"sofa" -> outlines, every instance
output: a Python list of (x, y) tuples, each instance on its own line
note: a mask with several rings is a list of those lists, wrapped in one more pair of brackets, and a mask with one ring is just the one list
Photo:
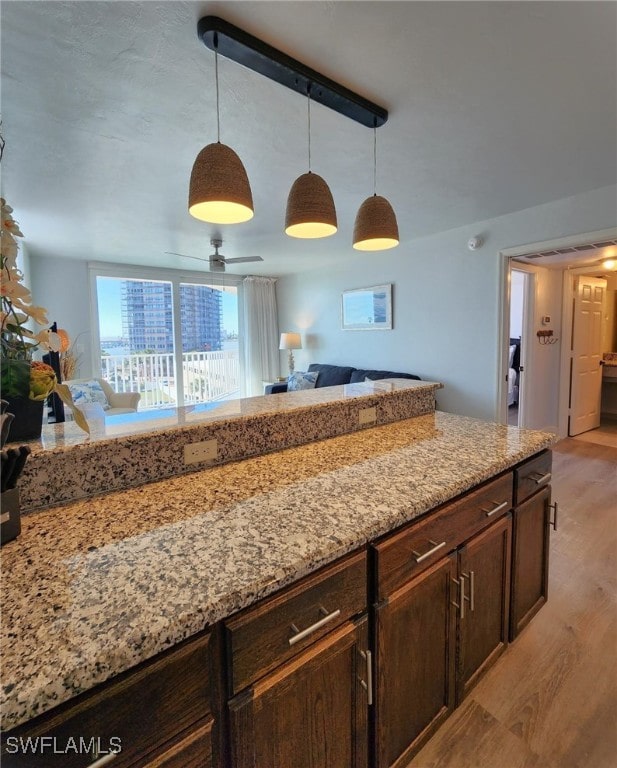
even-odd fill
[[(411, 374), (390, 371), (369, 369), (358, 369), (353, 367), (313, 363), (308, 366), (308, 373), (318, 373), (315, 388), (365, 382), (365, 379), (376, 380), (388, 378), (402, 378), (420, 380), (419, 376)], [(288, 391), (288, 382), (280, 382), (265, 386), (264, 394), (274, 394)]]

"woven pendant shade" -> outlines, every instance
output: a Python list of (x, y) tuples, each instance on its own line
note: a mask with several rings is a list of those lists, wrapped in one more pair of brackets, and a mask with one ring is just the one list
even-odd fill
[(290, 236), (300, 238), (319, 238), (333, 235), (337, 230), (337, 217), (333, 199), (330, 189), (322, 177), (309, 171), (296, 179), (289, 193), (286, 212), (285, 231)]
[(204, 147), (197, 156), (191, 173), (189, 193), (189, 213), (196, 218), (203, 221), (220, 224), (239, 223), (250, 220), (254, 214), (252, 194), (247, 174), (240, 158), (230, 147), (218, 142)]
[(388, 200), (381, 196), (374, 195), (365, 200), (359, 208), (354, 225), (353, 244), (354, 249), (366, 251), (372, 251), (385, 250), (399, 245), (399, 232), (395, 213)]

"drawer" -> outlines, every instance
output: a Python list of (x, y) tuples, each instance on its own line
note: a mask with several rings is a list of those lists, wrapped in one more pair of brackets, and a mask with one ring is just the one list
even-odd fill
[[(119, 680), (106, 683), (98, 691), (86, 695), (56, 714), (43, 715), (39, 721), (3, 735), (3, 750), (13, 751), (9, 737), (48, 736), (55, 737), (54, 747), (48, 747), (36, 755), (2, 753), (2, 768), (31, 766), (73, 768), (83, 768), (92, 764), (96, 758), (90, 753), (89, 746), (98, 743), (100, 757), (121, 745), (121, 750), (111, 762), (115, 768), (145, 764), (145, 756), (171, 741), (199, 721), (203, 721), (210, 710), (210, 634), (187, 642), (126, 674)], [(63, 754), (70, 739), (79, 745), (78, 750), (69, 749)]]
[(230, 662), (230, 695), (234, 695), (352, 617), (365, 611), (367, 606), (367, 552), (363, 550), (326, 567), (284, 590), (224, 622)]
[(143, 768), (211, 768), (213, 764), (212, 759), (212, 737), (213, 719), (209, 718), (205, 724), (195, 729), (187, 736), (177, 741), (174, 745), (167, 749), (160, 755), (147, 763)]
[(379, 602), (385, 598), (413, 577), (499, 518), (508, 513), (512, 505), (512, 473), (509, 472), (452, 502), (448, 503), (375, 545), (377, 568), (377, 592)]
[(514, 505), (517, 506), (545, 486), (551, 483), (552, 455), (552, 451), (546, 451), (533, 458), (525, 462), (515, 469), (514, 474)]

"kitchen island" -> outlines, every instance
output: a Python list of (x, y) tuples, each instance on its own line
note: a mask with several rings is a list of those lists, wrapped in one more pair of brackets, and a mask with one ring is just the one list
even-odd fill
[(28, 515), (24, 518), (22, 536), (3, 548), (2, 639), (2, 729), (9, 730), (155, 655), (224, 618), (421, 515), (550, 446), (555, 436), (437, 412), (193, 473)]

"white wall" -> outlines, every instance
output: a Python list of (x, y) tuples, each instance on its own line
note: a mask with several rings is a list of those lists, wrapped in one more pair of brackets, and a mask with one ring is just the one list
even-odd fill
[[(446, 388), (437, 394), (439, 407), (447, 411), (490, 419), (499, 419), (497, 384), (500, 317), (501, 249), (613, 227), (616, 223), (617, 187), (611, 186), (490, 220), (412, 241), (403, 230), (401, 246), (391, 251), (375, 254), (358, 253), (354, 271), (332, 265), (327, 274), (320, 270), (280, 278), (277, 284), (280, 330), (302, 332), (305, 348), (296, 354), (296, 370), (305, 370), (310, 362), (346, 364), (362, 367), (384, 368), (415, 373), (424, 378), (443, 382)], [(390, 331), (341, 331), (340, 326), (340, 296), (341, 290), (393, 282), (394, 329)], [(479, 251), (471, 252), (465, 246), (469, 237), (482, 233), (486, 243)], [(558, 320), (559, 311), (543, 310)], [(544, 304), (542, 292), (538, 308)]]
[(33, 302), (47, 309), (50, 323), (57, 322), (58, 327), (66, 330), (71, 340), (75, 340), (80, 333), (84, 334), (77, 340), (75, 350), (80, 357), (78, 376), (85, 377), (92, 375), (91, 361), (90, 307), (89, 296), (88, 267), (85, 261), (40, 256), (31, 254), (30, 262)]

